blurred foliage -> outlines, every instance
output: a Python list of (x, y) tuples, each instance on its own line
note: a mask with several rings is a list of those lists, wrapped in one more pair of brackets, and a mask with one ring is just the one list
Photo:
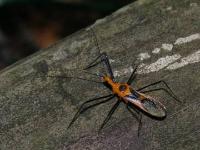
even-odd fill
[(47, 3), (51, 1), (55, 1), (53, 0), (41, 0), (43, 1), (39, 0), (0, 0), (0, 5), (16, 4), (17, 3), (28, 3), (29, 4), (37, 2), (42, 3)]
[(39, 49), (44, 48), (48, 46), (58, 40), (72, 33), (93, 23), (94, 21), (107, 15), (118, 9), (124, 5), (133, 1), (129, 0), (0, 0), (0, 69), (5, 67), (22, 58), (33, 53)]

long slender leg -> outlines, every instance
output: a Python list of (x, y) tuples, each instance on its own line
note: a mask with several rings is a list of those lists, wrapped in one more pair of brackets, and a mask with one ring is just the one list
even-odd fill
[[(133, 117), (135, 117), (138, 122), (139, 120), (139, 119), (137, 115), (132, 111), (131, 107), (127, 104), (127, 108), (130, 113), (131, 113)], [(138, 115), (140, 113), (136, 111), (135, 111)]]
[(110, 110), (107, 116), (101, 126), (99, 130), (100, 132), (101, 130), (109, 120), (110, 119), (112, 115), (115, 111), (119, 105), (121, 101), (119, 100), (117, 100), (117, 101), (114, 105)]
[[(93, 61), (86, 67), (83, 69), (86, 70), (90, 68), (94, 67), (99, 64), (102, 63), (102, 58), (101, 60), (100, 58), (105, 54), (103, 53), (101, 54)], [(100, 60), (101, 61), (96, 61), (98, 60), (100, 59)]]
[[(150, 84), (138, 89), (137, 91), (140, 91), (148, 87), (158, 84), (162, 83), (166, 86), (169, 91), (167, 92), (168, 94), (170, 90), (171, 95), (174, 95), (171, 97), (175, 97), (173, 98), (179, 101), (181, 100), (178, 100), (177, 96), (176, 96), (166, 82), (162, 80), (159, 81), (155, 82)], [(163, 87), (162, 89), (164, 89)], [(166, 89), (165, 90), (166, 92)]]
[(131, 85), (134, 80), (136, 76), (135, 71), (136, 73), (137, 67), (138, 66), (136, 66), (132, 73), (127, 82), (128, 85)]
[[(79, 115), (83, 113), (90, 108), (91, 108), (104, 103), (109, 101), (110, 100), (116, 96), (112, 94), (105, 96), (89, 100), (82, 104), (77, 112), (74, 116), (68, 127), (69, 129), (71, 126), (76, 120), (79, 116)], [(103, 98), (108, 98), (103, 101), (99, 101), (101, 102), (96, 103), (84, 108), (84, 105), (91, 102), (98, 100), (105, 99)]]
[(136, 112), (138, 114), (140, 114), (140, 110), (139, 110), (130, 102), (129, 101), (127, 105), (130, 107), (128, 108), (130, 108)]
[[(132, 114), (133, 117), (135, 117), (139, 123), (138, 125), (138, 137), (139, 137), (140, 131), (142, 127), (142, 121), (141, 120), (142, 120), (142, 114), (134, 109), (134, 108), (130, 107), (129, 105), (127, 105), (127, 108), (129, 112)], [(138, 116), (132, 110), (133, 109), (136, 113), (139, 114), (140, 117), (138, 118)], [(132, 108), (132, 109), (131, 109)]]
[[(112, 79), (114, 79), (113, 71), (112, 70), (108, 57), (106, 53), (105, 52), (101, 54), (99, 55), (101, 56), (99, 56), (85, 68), (83, 69), (86, 70), (95, 66), (101, 63), (104, 63)], [(100, 59), (100, 61), (96, 61), (99, 59)]]
[(102, 58), (104, 61), (110, 75), (113, 80), (114, 80), (114, 77), (113, 72), (111, 67), (110, 62), (106, 53), (104, 53), (104, 57)]
[(139, 137), (142, 126), (142, 114), (140, 113), (139, 123), (138, 128), (138, 137)]
[(142, 93), (147, 93), (157, 91), (162, 91), (166, 92), (166, 93), (177, 101), (181, 103), (181, 101), (175, 96), (167, 90), (164, 88), (154, 88), (156, 89), (151, 89), (146, 91), (142, 91)]

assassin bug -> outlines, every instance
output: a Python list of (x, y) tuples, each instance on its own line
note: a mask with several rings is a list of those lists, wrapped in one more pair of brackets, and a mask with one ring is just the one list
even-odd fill
[[(142, 116), (140, 112), (141, 111), (145, 113), (146, 114), (159, 119), (167, 117), (166, 116), (166, 109), (164, 105), (162, 104), (156, 99), (150, 96), (145, 94), (145, 93), (162, 90), (164, 91), (176, 100), (179, 101), (173, 92), (170, 88), (165, 81), (160, 81), (152, 83), (136, 90), (134, 90), (131, 86), (131, 85), (134, 80), (136, 76), (136, 73), (137, 67), (134, 69), (131, 75), (126, 83), (122, 83), (116, 82), (113, 73), (108, 57), (106, 53), (102, 53), (100, 56), (95, 59), (92, 63), (88, 65), (85, 69), (86, 70), (95, 66), (101, 63), (104, 63), (109, 74), (110, 75), (98, 74), (97, 75), (101, 80), (103, 84), (109, 88), (112, 92), (112, 94), (92, 99), (87, 101), (82, 104), (69, 125), (68, 128), (72, 125), (79, 116), (79, 115), (83, 113), (90, 108), (94, 107), (101, 104), (109, 101), (114, 98), (117, 98), (117, 100), (113, 107), (110, 110), (107, 116), (101, 126), (99, 131), (104, 127), (107, 122), (108, 122), (112, 115), (118, 107), (121, 102), (125, 103), (129, 112), (139, 121), (138, 131), (138, 135), (139, 135), (139, 131), (141, 127), (141, 122)], [(142, 91), (147, 88), (161, 83), (165, 85), (167, 89), (163, 88), (155, 88), (150, 90)], [(95, 101), (97, 101), (97, 103), (84, 107), (85, 105)], [(131, 110), (135, 110), (137, 114), (140, 114), (140, 117), (139, 117)]]
[[(117, 98), (117, 100), (110, 110), (107, 116), (103, 122), (99, 130), (99, 131), (104, 127), (120, 104), (120, 103), (124, 102), (127, 107), (128, 111), (139, 121), (138, 131), (138, 135), (139, 137), (139, 132), (141, 128), (142, 122), (141, 123), (142, 115), (140, 112), (142, 112), (150, 116), (157, 118), (165, 118), (166, 116), (166, 109), (164, 105), (162, 104), (156, 99), (150, 96), (145, 94), (145, 93), (162, 90), (176, 100), (179, 101), (178, 99), (170, 88), (165, 81), (160, 80), (162, 81), (155, 82), (138, 89), (134, 89), (130, 86), (134, 80), (136, 76), (137, 67), (136, 66), (132, 73), (127, 82), (123, 83), (116, 82), (107, 54), (105, 52), (103, 53), (102, 53), (92, 62), (85, 68), (82, 70), (87, 70), (98, 65), (99, 64), (103, 63), (108, 72), (108, 74), (94, 74), (87, 72), (90, 74), (98, 76), (101, 80), (100, 84), (101, 83), (103, 84), (110, 89), (112, 93), (108, 95), (102, 96), (97, 98), (91, 99), (83, 103), (80, 107), (77, 112), (74, 116), (68, 127), (69, 128), (76, 120), (79, 116), (87, 110), (94, 107), (107, 102), (113, 99), (113, 98)], [(162, 84), (166, 87), (164, 88), (156, 88), (144, 91), (145, 89), (153, 86), (158, 84)], [(92, 30), (95, 38), (98, 50), (100, 51), (99, 45), (98, 44), (96, 35), (95, 35), (93, 30)], [(96, 103), (86, 106), (87, 104), (94, 103), (92, 102), (96, 102)], [(88, 79), (79, 78), (78, 79), (86, 80)], [(139, 115), (135, 115), (134, 111)], [(69, 77), (65, 77), (63, 78), (67, 78)]]

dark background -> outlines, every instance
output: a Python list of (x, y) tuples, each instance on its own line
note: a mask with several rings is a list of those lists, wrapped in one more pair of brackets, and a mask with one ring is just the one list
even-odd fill
[(22, 58), (31, 54), (42, 48), (45, 48), (56, 41), (70, 34), (95, 22), (99, 18), (106, 16), (125, 5), (126, 5), (134, 0), (59, 0), (55, 1), (51, 0), (33, 0), (2, 0), (0, 4), (0, 70)]

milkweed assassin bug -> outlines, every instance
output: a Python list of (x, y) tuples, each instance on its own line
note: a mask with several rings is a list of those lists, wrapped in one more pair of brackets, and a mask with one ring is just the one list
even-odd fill
[[(148, 95), (146, 93), (157, 91), (163, 91), (173, 98), (179, 102), (181, 102), (180, 101), (173, 92), (165, 81), (161, 80), (147, 85), (141, 88), (137, 89), (132, 88), (131, 85), (133, 82), (136, 76), (137, 67), (135, 67), (127, 82), (122, 83), (118, 82), (116, 82), (110, 63), (108, 56), (105, 52), (103, 52), (93, 61), (86, 67), (82, 70), (88, 71), (87, 70), (96, 66), (103, 63), (105, 68), (106, 69), (108, 73), (106, 74), (100, 73), (94, 74), (87, 72), (87, 73), (98, 76), (100, 79), (102, 84), (109, 88), (111, 90), (111, 94), (95, 98), (88, 100), (81, 105), (77, 112), (74, 116), (68, 127), (68, 128), (72, 126), (72, 124), (76, 121), (79, 116), (89, 109), (99, 105), (107, 102), (115, 98), (117, 99), (117, 100), (108, 113), (108, 114), (100, 127), (99, 131), (104, 127), (111, 117), (115, 111), (119, 106), (122, 102), (126, 105), (127, 110), (136, 118), (139, 123), (138, 128), (138, 137), (142, 124), (141, 120), (142, 120), (142, 112), (153, 117), (158, 118), (165, 118), (166, 116), (166, 109), (165, 107), (158, 99)], [(162, 84), (166, 87), (159, 88), (155, 88), (148, 90), (144, 90), (146, 89), (154, 86), (159, 84)], [(98, 49), (100, 50), (97, 40), (97, 38), (92, 29), (95, 38)], [(92, 105), (86, 106), (87, 105), (91, 103), (94, 103)], [(81, 78), (77, 78), (83, 80), (88, 80)], [(69, 77), (64, 77), (64, 78), (68, 78)]]
[[(160, 81), (152, 83), (136, 90), (134, 90), (131, 86), (136, 76), (136, 73), (137, 67), (134, 69), (131, 75), (126, 83), (122, 83), (116, 82), (113, 73), (108, 57), (106, 53), (102, 53), (101, 55), (85, 68), (84, 69), (86, 70), (95, 66), (101, 63), (104, 63), (108, 71), (109, 75), (98, 74), (99, 77), (104, 85), (110, 89), (112, 93), (108, 95), (88, 100), (82, 104), (70, 123), (68, 127), (70, 127), (75, 121), (79, 116), (79, 115), (83, 113), (87, 110), (96, 106), (107, 102), (113, 99), (113, 98), (117, 98), (116, 102), (110, 110), (107, 116), (103, 122), (99, 130), (99, 131), (104, 127), (120, 104), (123, 101), (126, 105), (128, 110), (139, 122), (138, 131), (138, 135), (141, 128), (142, 122), (141, 123), (142, 115), (140, 112), (141, 111), (151, 116), (158, 118), (162, 118), (166, 117), (166, 109), (163, 104), (162, 104), (156, 99), (150, 96), (145, 94), (145, 93), (162, 90), (176, 100), (179, 101), (178, 99), (170, 88), (165, 81)], [(162, 84), (166, 87), (164, 88), (156, 88), (149, 90), (145, 90), (146, 88), (151, 87), (158, 84)], [(90, 103), (96, 101), (97, 103), (85, 107), (85, 105)], [(135, 110), (136, 114), (133, 112)]]

